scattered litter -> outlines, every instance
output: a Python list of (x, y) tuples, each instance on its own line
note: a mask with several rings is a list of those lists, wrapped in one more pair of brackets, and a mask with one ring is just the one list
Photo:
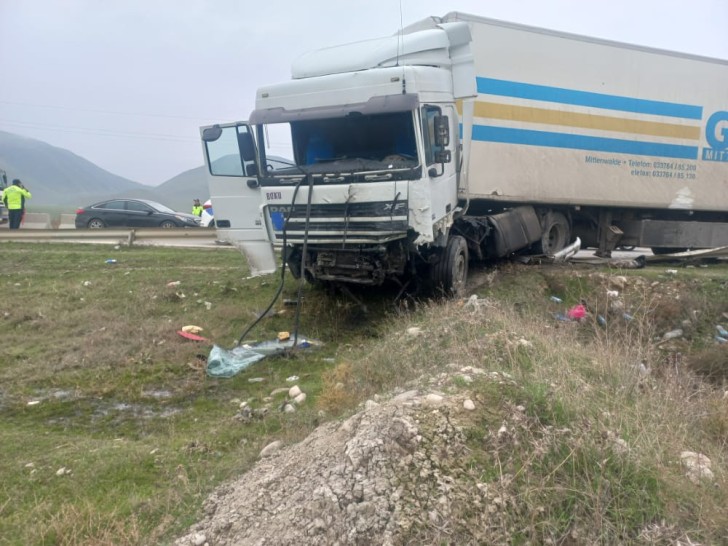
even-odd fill
[(716, 335), (715, 338), (716, 341), (720, 344), (728, 343), (728, 338), (723, 337), (718, 335)]
[(562, 303), (563, 300), (560, 298), (556, 296), (551, 296), (550, 299), (553, 302), (558, 303)]
[(180, 286), (181, 282), (182, 281), (169, 281), (166, 286), (169, 287), (175, 287)]
[(553, 315), (556, 320), (563, 322), (569, 322), (570, 320), (567, 316), (562, 313), (554, 313), (554, 315)]
[(716, 330), (718, 331), (718, 335), (725, 338), (728, 338), (728, 331), (721, 325), (716, 325)]
[(667, 332), (663, 335), (662, 340), (664, 341), (677, 338), (682, 337), (683, 333), (683, 329), (676, 329), (671, 331)]
[(207, 301), (204, 301), (203, 303), (207, 311), (211, 310), (212, 306), (212, 303)]
[(208, 339), (197, 334), (192, 333), (190, 332), (186, 332), (182, 330), (178, 330), (177, 334), (184, 338), (194, 341), (209, 341)]
[(298, 305), (298, 300), (294, 299), (285, 299), (284, 298), (283, 303), (285, 306), (294, 306)]
[(406, 330), (407, 334), (412, 337), (416, 337), (422, 334), (422, 332), (421, 328), (417, 327), (411, 327)]
[(58, 476), (62, 476), (66, 475), (71, 474), (72, 470), (65, 467), (61, 467), (56, 471), (56, 475)]
[(107, 264), (116, 264), (117, 262), (117, 260), (115, 259), (108, 259), (104, 262)]
[(282, 331), (278, 333), (277, 338), (280, 341), (285, 341), (289, 339), (290, 339), (290, 332), (284, 331)]
[(204, 328), (194, 325), (186, 325), (181, 328), (182, 331), (187, 333), (198, 334), (202, 332)]
[(83, 286), (88, 287), (92, 285), (93, 284), (89, 281), (84, 281), (82, 284)]
[(614, 298), (618, 297), (619, 296), (619, 292), (616, 290), (607, 290), (606, 295), (607, 293), (607, 297)]
[[(207, 359), (207, 375), (215, 377), (229, 378), (244, 370), (256, 362), (268, 356), (282, 353), (294, 347), (294, 339), (281, 340), (276, 339), (253, 344), (245, 344), (229, 350), (214, 345)], [(320, 346), (321, 342), (299, 338), (296, 347), (302, 349)]]
[(604, 327), (607, 325), (607, 321), (606, 320), (602, 315), (598, 315), (597, 318), (597, 322), (598, 322), (600, 326)]
[(256, 352), (249, 348), (241, 346), (228, 350), (223, 349), (214, 344), (207, 361), (207, 375), (215, 377), (229, 378), (244, 370), (256, 362), (265, 358), (265, 355)]
[(286, 380), (286, 382), (294, 382), (299, 380), (299, 376), (294, 375), (289, 377)]
[(586, 315), (586, 308), (584, 304), (578, 304), (567, 311), (567, 317), (571, 320), (579, 320), (583, 319)]
[(612, 259), (607, 262), (607, 266), (614, 269), (640, 269), (645, 267), (646, 261), (645, 256), (641, 255), (635, 258), (631, 259)]
[(40, 404), (40, 401), (38, 400), (32, 400), (27, 403), (28, 406), (34, 406)]
[(628, 313), (624, 312), (626, 313), (623, 313), (623, 317), (626, 321), (630, 321), (633, 320), (634, 317)]
[(259, 383), (264, 381), (266, 379), (262, 377), (256, 377), (254, 378), (249, 378), (248, 381), (250, 383)]
[(667, 274), (672, 275), (677, 275), (678, 271), (675, 269), (667, 269), (666, 272)]

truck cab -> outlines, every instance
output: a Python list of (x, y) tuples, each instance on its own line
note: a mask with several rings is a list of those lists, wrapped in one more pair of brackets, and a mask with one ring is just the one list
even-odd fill
[[(469, 29), (464, 23), (450, 23), (441, 28), (331, 48), (303, 56), (294, 66), (292, 81), (259, 89), (249, 124), (234, 125), (235, 134), (222, 140), (238, 142), (240, 157), (227, 174), (255, 174), (248, 186), (259, 193), (259, 219), (268, 241), (281, 250), (293, 274), (318, 281), (376, 285), (438, 263), (448, 246), (452, 224), (461, 211), (459, 189), (466, 173), (462, 171), (461, 119), (455, 103), (476, 95), (472, 59), (468, 57)], [(467, 266), (467, 246), (461, 240), (448, 268), (458, 278), (446, 279), (449, 290), (464, 283)], [(222, 136), (210, 128), (203, 135), (207, 157), (217, 156)], [(267, 157), (273, 152), (293, 158), (295, 165), (279, 170), (269, 169)], [(285, 142), (287, 150), (280, 152), (281, 142)]]

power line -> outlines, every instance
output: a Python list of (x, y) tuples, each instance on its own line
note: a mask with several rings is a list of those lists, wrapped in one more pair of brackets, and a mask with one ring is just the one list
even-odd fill
[(174, 142), (199, 142), (199, 138), (188, 137), (177, 135), (171, 135), (147, 133), (140, 133), (117, 131), (102, 129), (93, 129), (81, 127), (58, 126), (28, 122), (22, 122), (11, 120), (0, 119), (0, 124), (11, 125), (21, 127), (40, 129), (66, 133), (88, 134), (100, 136), (119, 137), (141, 138), (153, 140), (158, 140)]
[(191, 120), (203, 123), (215, 118), (190, 117), (177, 115), (155, 114), (116, 111), (65, 106), (41, 104), (19, 102), (0, 100), (0, 104), (4, 104), (18, 106), (27, 106), (37, 108), (45, 108), (61, 110), (90, 112), (95, 113), (128, 116), (151, 117), (174, 119)]

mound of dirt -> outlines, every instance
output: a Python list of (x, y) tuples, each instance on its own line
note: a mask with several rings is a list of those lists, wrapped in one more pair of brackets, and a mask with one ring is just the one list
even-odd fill
[(174, 543), (179, 546), (196, 546), (296, 544), (396, 544), (413, 540), (420, 544), (436, 536), (460, 537), (458, 544), (491, 542), (481, 535), (491, 526), (477, 522), (453, 521), (452, 513), (462, 513), (463, 506), (468, 505), (487, 514), (482, 505), (489, 495), (474, 479), (462, 479), (468, 473), (465, 440), (459, 423), (467, 423), (472, 402), (465, 403), (464, 397), (409, 391), (380, 404), (369, 401), (365, 409), (344, 422), (333, 422), (322, 425), (301, 443), (283, 448), (261, 459), (254, 468), (235, 482), (219, 488), (205, 502), (206, 518), (191, 528), (189, 533)]

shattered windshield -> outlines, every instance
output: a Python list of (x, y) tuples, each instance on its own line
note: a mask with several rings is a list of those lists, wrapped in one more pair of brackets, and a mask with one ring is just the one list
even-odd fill
[(383, 114), (365, 115), (353, 113), (345, 117), (290, 122), (290, 127), (292, 148), (290, 156), (294, 157), (296, 165), (303, 166), (312, 172), (352, 172), (408, 169), (418, 165), (417, 153), (412, 112), (396, 112)]

